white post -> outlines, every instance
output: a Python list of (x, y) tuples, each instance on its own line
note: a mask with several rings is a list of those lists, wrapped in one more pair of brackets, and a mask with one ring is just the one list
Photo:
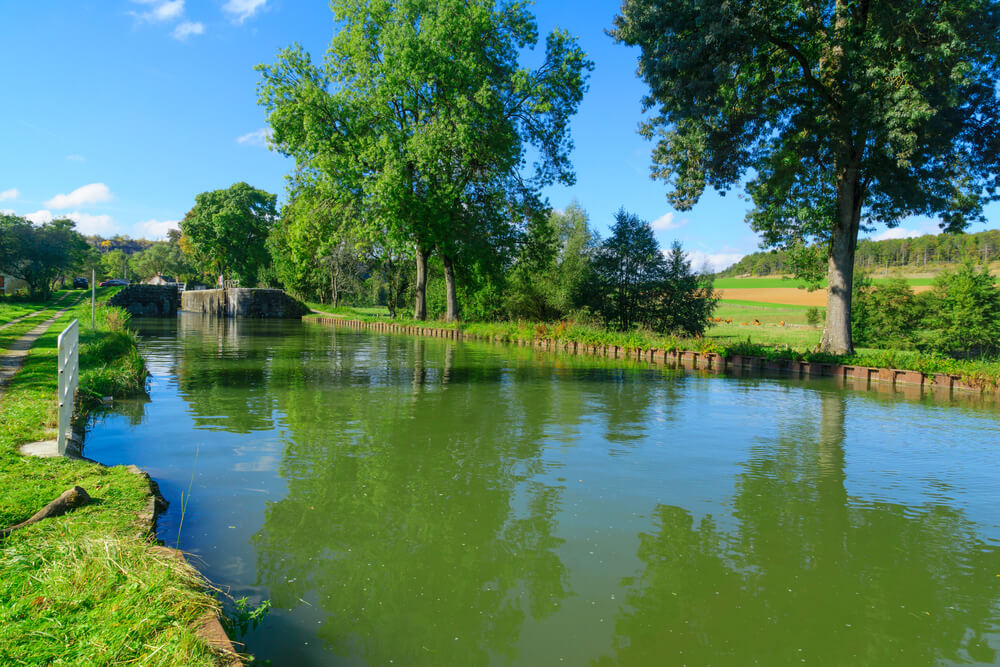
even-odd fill
[(92, 330), (96, 328), (95, 325), (95, 312), (96, 290), (96, 269), (92, 268), (92, 278), (91, 282), (92, 292)]
[(64, 331), (58, 336), (57, 345), (58, 388), (57, 392), (58, 408), (58, 424), (57, 447), (60, 456), (64, 456), (67, 448), (67, 433), (70, 427), (70, 419), (73, 413), (75, 393), (78, 385), (79, 375), (79, 329), (78, 320), (74, 319)]

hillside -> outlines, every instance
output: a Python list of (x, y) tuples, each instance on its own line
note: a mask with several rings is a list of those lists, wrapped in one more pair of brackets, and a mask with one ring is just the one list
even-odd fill
[[(955, 265), (969, 257), (975, 258), (978, 263), (991, 263), (1000, 261), (1000, 230), (995, 229), (968, 234), (949, 234), (927, 235), (914, 238), (884, 240), (880, 241), (860, 240), (858, 244), (855, 266), (873, 274), (881, 273), (932, 274)], [(724, 277), (781, 275), (790, 271), (787, 255), (783, 250), (757, 252), (746, 256), (717, 275)]]

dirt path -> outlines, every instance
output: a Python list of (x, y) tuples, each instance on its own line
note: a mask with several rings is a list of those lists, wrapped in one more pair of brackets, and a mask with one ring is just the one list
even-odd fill
[[(6, 350), (0, 354), (0, 401), (5, 394), (7, 386), (11, 380), (21, 368), (28, 353), (36, 340), (49, 329), (54, 322), (79, 301), (79, 299), (57, 311), (50, 317), (27, 332), (17, 340)], [(41, 311), (37, 311), (34, 315)]]

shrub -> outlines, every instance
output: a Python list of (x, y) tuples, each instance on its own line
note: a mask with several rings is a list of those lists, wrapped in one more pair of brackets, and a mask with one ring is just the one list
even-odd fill
[(864, 276), (859, 276), (855, 284), (854, 294), (852, 302), (852, 329), (855, 342), (872, 347), (905, 349), (913, 346), (921, 317), (921, 309), (914, 293), (905, 279), (899, 278), (892, 279), (881, 285), (874, 285)]
[(807, 324), (816, 327), (823, 323), (825, 319), (825, 310), (817, 307), (809, 307), (806, 311), (805, 316)]
[(1000, 289), (994, 283), (994, 278), (986, 268), (979, 270), (970, 262), (965, 262), (956, 272), (943, 272), (935, 281), (931, 294), (925, 325), (932, 331), (927, 342), (930, 348), (951, 356), (967, 358), (994, 355), (1000, 352)]

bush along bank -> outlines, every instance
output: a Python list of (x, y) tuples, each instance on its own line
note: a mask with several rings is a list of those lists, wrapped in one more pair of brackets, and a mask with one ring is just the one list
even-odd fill
[(127, 316), (118, 309), (99, 307), (96, 330), (91, 330), (88, 302), (64, 314), (36, 342), (0, 402), (0, 530), (20, 523), (74, 485), (85, 489), (93, 502), (19, 529), (0, 532), (0, 664), (40, 665), (68, 664), (220, 665), (232, 663), (232, 657), (211, 646), (198, 627), (216, 615), (220, 607), (206, 582), (176, 553), (152, 545), (154, 485), (134, 467), (107, 467), (85, 460), (65, 458), (41, 459), (20, 455), (19, 445), (52, 437), (56, 421), (56, 337), (74, 317), (81, 321), (80, 409), (84, 412), (106, 395), (122, 397), (145, 392), (146, 370), (133, 333), (126, 329)]
[(715, 371), (736, 370), (758, 370), (817, 376), (834, 376), (861, 380), (978, 391), (1000, 391), (1000, 361), (957, 360), (935, 353), (895, 350), (862, 350), (850, 355), (837, 355), (744, 341), (721, 341), (709, 338), (684, 338), (665, 336), (642, 330), (618, 332), (592, 325), (575, 323), (495, 322), (443, 323), (387, 318), (344, 310), (342, 316), (338, 313), (313, 315), (308, 318), (320, 322), (431, 336), (483, 340), (618, 357), (643, 358), (653, 362), (670, 363)]

